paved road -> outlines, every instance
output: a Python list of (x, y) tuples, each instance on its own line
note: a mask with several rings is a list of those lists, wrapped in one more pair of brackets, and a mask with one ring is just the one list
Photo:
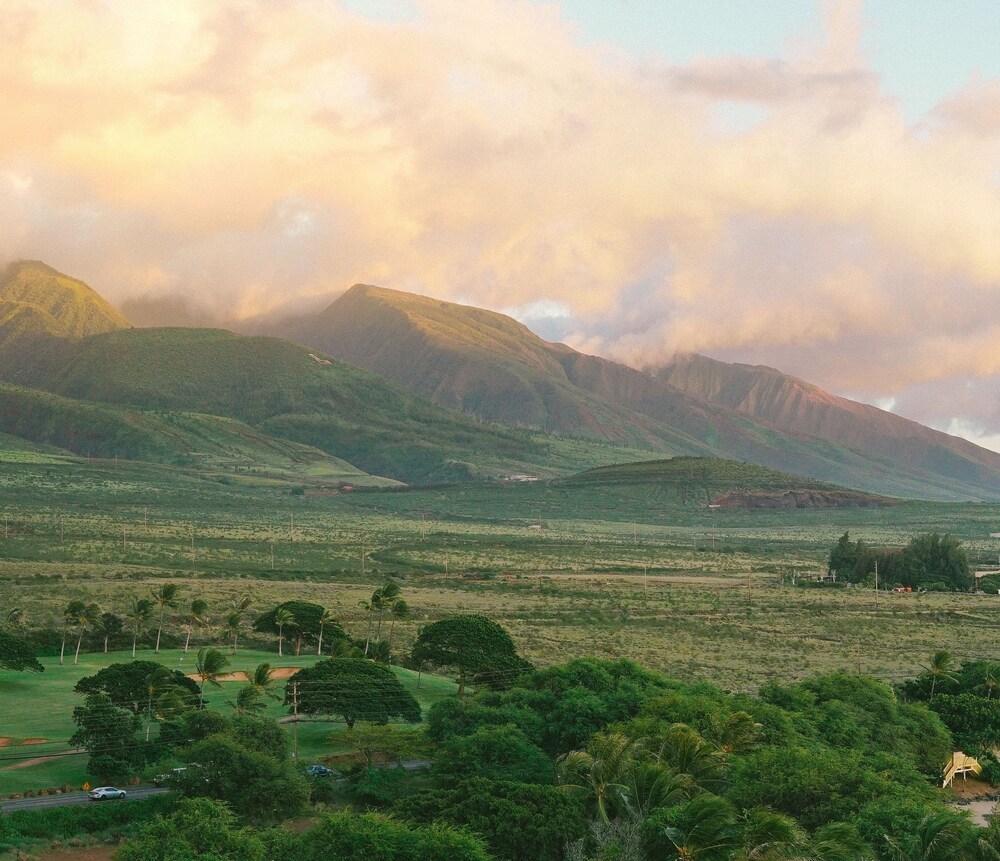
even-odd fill
[[(11, 813), (23, 810), (36, 810), (46, 808), (83, 805), (89, 802), (88, 794), (84, 791), (57, 795), (22, 799), (0, 803), (0, 810), (4, 813)], [(127, 796), (124, 800), (110, 799), (93, 803), (112, 804), (126, 802), (130, 800), (138, 800), (170, 791), (165, 788), (151, 787), (126, 788)]]

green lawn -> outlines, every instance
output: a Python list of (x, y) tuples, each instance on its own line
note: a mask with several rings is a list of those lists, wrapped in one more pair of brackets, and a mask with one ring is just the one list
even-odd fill
[[(0, 671), (0, 737), (10, 739), (10, 745), (0, 750), (0, 795), (67, 784), (80, 785), (86, 778), (86, 755), (59, 756), (25, 767), (18, 765), (28, 757), (44, 756), (69, 750), (68, 741), (75, 729), (71, 711), (83, 698), (72, 690), (79, 679), (93, 674), (108, 664), (131, 660), (130, 651), (81, 655), (77, 665), (72, 664), (72, 654), (68, 654), (65, 665), (60, 666), (57, 658), (43, 658), (44, 673), (35, 674)], [(337, 737), (344, 731), (344, 724), (309, 721), (299, 725), (299, 757), (304, 761), (349, 750)], [(424, 709), (434, 702), (457, 691), (457, 685), (448, 679), (423, 673), (419, 683), (415, 672), (401, 668), (393, 668), (402, 683), (413, 694)], [(317, 660), (316, 654), (278, 657), (276, 653), (254, 650), (240, 650), (232, 659), (231, 671), (252, 670), (260, 663), (267, 662), (273, 667), (308, 666)], [(158, 656), (151, 651), (139, 650), (136, 657), (141, 660), (155, 660), (186, 673), (194, 670), (195, 652), (184, 654), (182, 650), (162, 650)], [(206, 691), (207, 708), (232, 713), (230, 702), (244, 682), (225, 682), (219, 688), (209, 687)], [(268, 704), (267, 714), (279, 719), (289, 713), (287, 708), (275, 699)], [(21, 743), (26, 739), (45, 739), (44, 743), (29, 745)], [(284, 681), (277, 681), (274, 686), (276, 695), (283, 691)]]

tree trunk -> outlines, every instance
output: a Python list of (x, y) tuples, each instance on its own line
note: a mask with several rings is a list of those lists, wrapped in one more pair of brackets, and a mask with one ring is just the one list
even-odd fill
[(369, 651), (369, 647), (371, 636), (371, 631), (373, 619), (373, 611), (369, 608), (369, 617), (367, 630), (366, 635), (366, 641), (364, 654), (367, 658)]
[(138, 627), (136, 626), (133, 632), (133, 637), (132, 658), (134, 659), (136, 655), (136, 647), (138, 631)]
[(237, 654), (238, 650), (238, 632), (234, 633), (233, 648), (233, 655)]
[(184, 653), (187, 654), (189, 649), (189, 644), (191, 636), (192, 628), (190, 624), (187, 629), (186, 641), (185, 642)]
[(109, 635), (105, 633), (103, 645), (103, 650), (106, 655), (108, 652), (108, 647)]
[(321, 656), (322, 652), (323, 634), (323, 625), (320, 626), (317, 652), (317, 656)]
[(74, 661), (74, 665), (77, 665), (78, 663), (79, 654), (82, 641), (83, 631), (81, 628), (75, 652)]
[(161, 612), (159, 620), (158, 627), (155, 649), (155, 653), (159, 654), (160, 642), (160, 638), (162, 629), (165, 607), (161, 608)]
[(383, 615), (382, 611), (380, 611), (377, 623), (376, 630), (376, 643), (380, 643), (380, 633)]
[(464, 670), (460, 668), (459, 687), (457, 694), (460, 697), (464, 696), (465, 687), (466, 681), (466, 675)]
[(301, 648), (303, 640), (301, 635), (296, 637), (295, 644), (295, 655), (299, 656), (301, 652)]
[(64, 629), (60, 654), (60, 660), (59, 662), (62, 666), (64, 662), (64, 656), (66, 637), (67, 631)]
[(279, 627), (279, 638), (278, 642), (279, 650), (278, 652), (279, 656), (283, 656), (283, 650), (282, 652), (283, 644), (283, 636)]
[(145, 741), (148, 742), (150, 736), (151, 716), (152, 712), (151, 701), (151, 696), (148, 700), (147, 709), (147, 715), (145, 735)]

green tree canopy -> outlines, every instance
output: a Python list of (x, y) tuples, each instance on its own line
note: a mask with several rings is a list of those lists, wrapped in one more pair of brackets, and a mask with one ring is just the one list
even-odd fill
[(134, 714), (141, 714), (147, 707), (148, 694), (147, 680), (159, 671), (168, 674), (170, 684), (179, 688), (190, 698), (192, 705), (197, 702), (199, 695), (198, 683), (176, 670), (172, 670), (155, 661), (136, 660), (112, 664), (99, 670), (96, 674), (79, 679), (74, 689), (78, 694), (106, 693), (114, 703), (129, 710)]
[(5, 631), (0, 630), (0, 668), (17, 671), (43, 672), (44, 668), (37, 659), (33, 648), (23, 640)]
[(540, 748), (533, 744), (517, 726), (507, 725), (498, 727), (481, 727), (472, 734), (449, 739), (441, 748), (434, 760), (434, 772), (439, 776), (453, 781), (476, 777), (525, 783), (551, 784), (553, 777), (553, 764)]
[(340, 624), (330, 618), (327, 610), (320, 605), (303, 601), (293, 600), (284, 602), (257, 617), (253, 626), (256, 631), (276, 635), (280, 634), (275, 619), (277, 613), (282, 610), (287, 611), (294, 621), (294, 627), (285, 627), (282, 633), (294, 642), (295, 654), (299, 655), (305, 642), (318, 642), (321, 631), (325, 641), (330, 642), (348, 638)]
[(395, 814), (413, 822), (429, 824), (437, 821), (465, 827), (482, 836), (497, 858), (531, 861), (562, 861), (566, 845), (582, 838), (587, 831), (582, 804), (557, 787), (498, 781), (478, 778), (464, 781), (451, 789), (421, 792), (402, 799), (394, 808)]
[(397, 717), (412, 724), (421, 721), (421, 709), (414, 697), (404, 688), (390, 668), (363, 659), (351, 658), (325, 659), (300, 671), (287, 682), (284, 703), (291, 705), (297, 683), (298, 712), (305, 714), (323, 714), (333, 716), (341, 715), (350, 728), (359, 720), (383, 724)]
[(481, 614), (456, 615), (431, 624), (421, 630), (412, 651), (412, 659), (417, 665), (428, 664), (432, 666), (458, 669), (459, 675), (459, 695), (463, 694), (467, 683), (477, 681), (496, 688), (510, 688), (518, 675), (532, 671), (532, 665), (518, 655), (514, 644), (505, 628)]
[(118, 781), (135, 774), (145, 762), (145, 747), (137, 735), (140, 724), (140, 718), (127, 709), (118, 707), (105, 692), (88, 694), (85, 704), (74, 707), (73, 720), (79, 727), (70, 739), (70, 746), (85, 748), (89, 752), (88, 772), (100, 782)]
[(179, 859), (209, 859), (213, 861), (265, 861), (275, 856), (269, 852), (265, 838), (249, 829), (239, 827), (236, 817), (227, 804), (205, 798), (187, 798), (179, 801), (171, 814), (144, 826), (136, 836), (121, 844), (115, 854), (117, 861), (175, 861)]
[(307, 797), (307, 788), (303, 777), (295, 773), (290, 763), (282, 761), (264, 751), (247, 746), (245, 736), (236, 738), (228, 734), (210, 736), (191, 745), (187, 750), (188, 762), (198, 763), (198, 768), (188, 768), (177, 781), (184, 795), (207, 797), (228, 803), (236, 813), (253, 821), (268, 823), (280, 821), (301, 811)]
[(302, 835), (293, 857), (300, 861), (327, 861), (331, 859), (364, 859), (368, 861), (442, 861), (491, 861), (488, 851), (480, 839), (464, 831), (444, 824), (414, 825), (376, 814), (359, 815), (347, 813), (337, 813), (325, 816), (319, 825)]

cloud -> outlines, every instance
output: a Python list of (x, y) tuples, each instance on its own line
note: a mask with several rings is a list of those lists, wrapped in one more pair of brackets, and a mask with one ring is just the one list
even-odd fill
[(374, 20), (325, 0), (251, 4), (235, 0), (165, 0), (146, 3), (9, 0), (0, 11), (0, 115), (6, 117), (0, 147), (0, 258), (36, 257), (83, 278), (114, 300), (152, 309), (159, 296), (186, 297), (200, 319), (248, 318), (297, 301), (312, 302), (360, 281), (504, 308), (560, 307), (572, 343), (637, 364), (657, 364), (682, 349), (771, 363), (840, 391), (881, 398), (943, 378), (985, 378), (1000, 370), (995, 343), (1000, 291), (1000, 81), (978, 77), (912, 127), (865, 61), (860, 1), (827, 3), (820, 38), (798, 40), (782, 57), (714, 57), (681, 66), (635, 61), (610, 47), (584, 46), (557, 6), (520, 0), (419, 0), (402, 20)]

